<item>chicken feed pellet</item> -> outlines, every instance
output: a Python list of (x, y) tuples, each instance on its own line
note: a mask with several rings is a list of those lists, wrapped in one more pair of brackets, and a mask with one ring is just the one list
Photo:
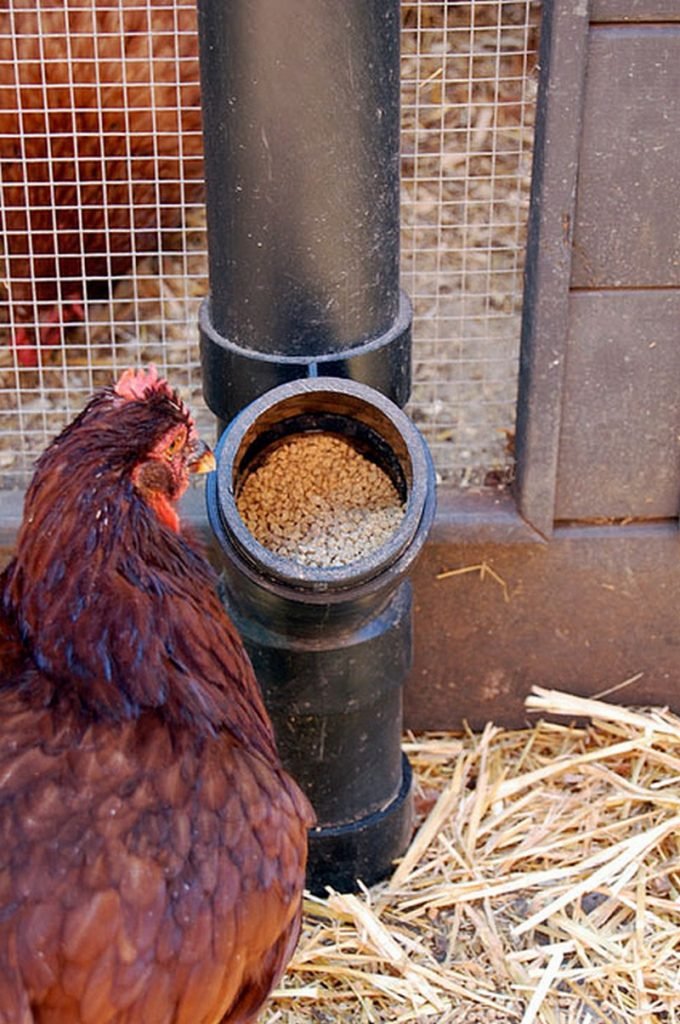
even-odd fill
[(393, 483), (385, 472), (341, 438), (330, 434), (314, 433), (294, 437), (269, 452), (259, 466), (245, 479), (237, 499), (240, 516), (255, 539), (275, 553), (306, 565), (318, 567), (343, 566), (363, 557), (386, 541), (402, 520), (405, 508)]

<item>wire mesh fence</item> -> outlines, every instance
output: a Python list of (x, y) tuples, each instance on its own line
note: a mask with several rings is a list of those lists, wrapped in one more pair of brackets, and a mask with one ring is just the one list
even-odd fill
[[(192, 403), (202, 428), (210, 431), (212, 419), (201, 400), (196, 321), (199, 302), (208, 289), (202, 184), (200, 106), (194, 0), (0, 0), (0, 485), (23, 486), (44, 444), (80, 409), (91, 391), (134, 362), (155, 361)], [(440, 3), (421, 1), (402, 4), (402, 261), (404, 284), (414, 303), (414, 388), (409, 410), (431, 443), (440, 478), (464, 484), (502, 481), (511, 471), (510, 439), (514, 425), (525, 221), (527, 216), (535, 90), (535, 54), (540, 5), (534, 0), (482, 0)]]

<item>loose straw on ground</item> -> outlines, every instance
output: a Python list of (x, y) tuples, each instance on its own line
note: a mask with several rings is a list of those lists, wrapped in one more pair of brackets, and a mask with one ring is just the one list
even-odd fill
[(386, 1022), (442, 1024), (638, 1024), (680, 1024), (680, 718), (664, 708), (637, 709), (537, 688), (527, 700), (527, 709), (541, 716), (557, 715), (578, 725), (539, 719), (533, 729), (509, 731), (489, 725), (483, 734), (408, 736), (405, 745), (415, 770), (418, 824), (412, 844), (390, 881), (358, 895), (308, 899), (302, 940), (289, 971), (264, 1017), (265, 1024), (351, 1024)]

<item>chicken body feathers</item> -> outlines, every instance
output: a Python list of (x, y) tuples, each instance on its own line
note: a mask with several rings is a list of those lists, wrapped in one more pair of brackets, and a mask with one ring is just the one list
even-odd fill
[(5, 797), (0, 804), (0, 902), (3, 908), (0, 929), (0, 1020), (5, 1024), (36, 1020), (44, 1024), (105, 1024), (110, 1021), (201, 1024), (225, 1019), (232, 1023), (251, 1019), (238, 1003), (258, 1009), (285, 963), (298, 930), (300, 877), (304, 869), (305, 809), (294, 788), (256, 756), (236, 748), (228, 736), (198, 740), (170, 732), (154, 713), (115, 727), (101, 723), (83, 728), (82, 717), (61, 707), (58, 720), (53, 708), (27, 710), (25, 701), (6, 691), (0, 698), (0, 777)]
[(122, 410), (110, 391), (99, 395), (42, 457), (28, 495), (16, 556), (1, 578), (0, 653), (0, 1024), (245, 1024), (252, 1021), (291, 954), (298, 934), (310, 811), (306, 799), (280, 766), (270, 725), (247, 656), (216, 595), (216, 580), (210, 567), (186, 540), (161, 523), (130, 484), (130, 470), (169, 423), (186, 412), (169, 402), (131, 402)]

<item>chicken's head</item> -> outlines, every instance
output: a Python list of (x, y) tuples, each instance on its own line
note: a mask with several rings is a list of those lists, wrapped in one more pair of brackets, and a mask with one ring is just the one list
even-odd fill
[(190, 615), (184, 620), (180, 597), (191, 581), (199, 593), (210, 593), (214, 585), (211, 570), (179, 529), (177, 503), (192, 473), (211, 469), (215, 458), (200, 442), (190, 413), (175, 391), (152, 369), (125, 372), (116, 384), (99, 390), (41, 456), (26, 494), (23, 520), (2, 596), (5, 613), (15, 618), (19, 635), (38, 669), (52, 679), (67, 682), (69, 694), (75, 692), (79, 707), (87, 707), (96, 714), (128, 719), (144, 707), (165, 707), (178, 721), (187, 700), (193, 715), (211, 727), (224, 716), (209, 696), (184, 693), (179, 683), (171, 694), (169, 661), (188, 627), (193, 636), (199, 627)]
[(87, 521), (92, 508), (102, 519), (111, 519), (107, 511), (111, 503), (120, 508), (136, 493), (164, 525), (178, 532), (177, 502), (187, 488), (190, 475), (215, 469), (215, 460), (211, 451), (198, 437), (193, 419), (177, 392), (151, 366), (145, 369), (125, 371), (116, 384), (96, 393), (81, 413), (52, 443), (38, 461), (35, 476), (27, 495), (26, 512), (36, 531), (53, 530), (58, 523), (61, 532), (69, 522), (75, 526)]
[(110, 393), (111, 405), (129, 425), (128, 442), (132, 454), (131, 477), (133, 485), (165, 525), (177, 530), (180, 526), (175, 504), (188, 487), (189, 475), (212, 471), (215, 467), (215, 458), (208, 446), (198, 438), (193, 420), (186, 406), (152, 365), (146, 370), (126, 370)]

